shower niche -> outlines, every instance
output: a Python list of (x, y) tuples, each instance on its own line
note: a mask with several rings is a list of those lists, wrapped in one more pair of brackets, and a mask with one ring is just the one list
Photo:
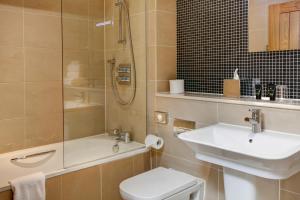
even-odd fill
[[(113, 132), (117, 129), (129, 133), (132, 141), (129, 146), (121, 148), (119, 153), (142, 147), (146, 133), (146, 8), (146, 0), (141, 0), (138, 5), (129, 0), (97, 0), (81, 1), (80, 9), (72, 6), (72, 1), (63, 0), (62, 9), (63, 48), (64, 118), (64, 163), (66, 167), (107, 157), (115, 154), (112, 149), (116, 142)], [(82, 158), (74, 160), (76, 154)], [(109, 141), (107, 144), (102, 141)]]

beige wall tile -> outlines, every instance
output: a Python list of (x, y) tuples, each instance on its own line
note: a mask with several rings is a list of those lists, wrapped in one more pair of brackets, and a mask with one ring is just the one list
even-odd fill
[(159, 98), (161, 97), (157, 98), (157, 110), (166, 111), (164, 112), (169, 112), (171, 118), (177, 118), (194, 121), (198, 123), (198, 126), (205, 126), (213, 124), (217, 122), (218, 118), (217, 114), (218, 114), (217, 106), (215, 103), (207, 102), (203, 102), (188, 100), (177, 99), (163, 98)]
[(0, 153), (3, 153), (13, 151), (24, 148), (24, 120), (22, 119), (13, 119), (9, 120), (0, 120)]
[(92, 50), (104, 51), (104, 47), (105, 43), (104, 38), (105, 40), (104, 33), (104, 27), (96, 27), (96, 24), (99, 22), (103, 21), (103, 19), (99, 19), (101, 20), (97, 20), (89, 21), (89, 39), (88, 37), (89, 43), (89, 49)]
[(56, 81), (54, 82), (48, 82), (30, 83), (26, 83), (26, 101), (25, 112), (27, 116), (30, 115), (42, 115), (54, 113), (62, 113), (63, 106), (62, 101), (62, 85), (61, 81)]
[(130, 14), (133, 15), (144, 13), (145, 13), (145, 8), (146, 0), (138, 0), (140, 1), (132, 0), (128, 0), (128, 3)]
[(92, 19), (104, 19), (105, 16), (104, 3), (105, 0), (90, 0), (89, 5), (89, 17)]
[(52, 177), (54, 178), (47, 179), (46, 184), (46, 200), (62, 200), (62, 183), (61, 176), (56, 176), (58, 177)]
[[(140, 14), (130, 17), (131, 21), (132, 34), (133, 44), (135, 48), (142, 47), (140, 48), (145, 48), (146, 40), (146, 29), (145, 22), (146, 24), (145, 17), (145, 13), (141, 13), (143, 14)], [(124, 30), (126, 30), (125, 28)]]
[(115, 2), (112, 0), (104, 0), (105, 4), (104, 2), (105, 6), (105, 19), (107, 20), (111, 20), (113, 16), (113, 7)]
[(164, 47), (158, 46), (157, 49), (157, 80), (171, 80), (176, 79), (176, 47)]
[(148, 47), (147, 54), (147, 75), (148, 81), (155, 81), (156, 79), (156, 64), (157, 60), (156, 62), (157, 55), (156, 51), (157, 51), (156, 47)]
[(77, 80), (84, 79), (88, 79), (89, 73), (89, 55), (90, 57), (88, 50), (73, 50), (67, 49), (69, 50), (64, 50), (63, 61), (63, 74), (64, 80), (70, 80), (71, 82)]
[(17, 12), (2, 10), (0, 10), (0, 27), (2, 27), (0, 31), (0, 45), (8, 45), (21, 47), (23, 44), (23, 15), (21, 12)]
[(147, 0), (147, 5), (149, 13), (151, 11), (155, 11), (156, 7), (156, 0)]
[(90, 51), (89, 56), (89, 79), (98, 80), (102, 80), (104, 86), (105, 72), (105, 64), (104, 51)]
[(0, 199), (3, 200), (12, 200), (13, 199), (13, 195), (11, 190), (3, 192), (0, 192)]
[(189, 160), (193, 162), (199, 162), (195, 158), (193, 151), (187, 146), (179, 139), (174, 136), (173, 131), (173, 119), (170, 119), (169, 124), (170, 125), (157, 125), (157, 129), (158, 135), (164, 139), (164, 143), (163, 152), (178, 158), (183, 158), (187, 160)]
[(163, 81), (156, 81), (157, 92), (169, 92), (170, 90), (169, 81), (165, 81), (167, 80)]
[(263, 113), (264, 128), (279, 131), (287, 132), (291, 133), (300, 134), (299, 132), (300, 128), (299, 120), (298, 120), (300, 116), (300, 111), (291, 110), (279, 109), (265, 108), (261, 108)]
[(41, 117), (42, 116), (36, 117), (27, 117), (26, 120), (25, 139), (27, 148), (36, 146), (40, 146), (55, 143), (64, 141), (63, 140), (63, 118), (62, 114), (49, 114), (49, 115)]
[(166, 11), (176, 13), (176, 1), (172, 0), (156, 0), (157, 8), (157, 10), (162, 11)]
[(258, 177), (255, 177), (256, 181), (255, 180), (258, 189), (257, 190), (257, 200), (279, 200), (279, 181), (267, 179), (262, 178)]
[(300, 194), (300, 187), (299, 189), (300, 181), (300, 173), (297, 173), (297, 174), (285, 180), (282, 180), (281, 183), (281, 189), (282, 189), (293, 192), (298, 193)]
[(51, 48), (60, 49), (61, 47), (62, 42), (61, 33), (61, 21), (60, 17), (56, 16), (39, 15), (26, 13), (24, 16), (25, 17), (24, 22), (24, 35), (25, 47), (36, 47)]
[(156, 157), (157, 151), (155, 150), (151, 150), (151, 169), (153, 169), (157, 167), (158, 167), (156, 160), (157, 162), (157, 155)]
[(146, 171), (150, 170), (150, 152), (148, 152), (146, 153), (137, 155), (133, 157), (133, 170), (135, 175), (140, 174)]
[(155, 46), (157, 43), (157, 33), (158, 29), (157, 24), (157, 17), (156, 12), (150, 12), (148, 15), (148, 25), (149, 23), (147, 30), (148, 36), (147, 34), (148, 46)]
[(219, 112), (219, 122), (246, 126), (251, 126), (246, 122), (244, 121), (245, 117), (247, 117), (251, 115), (250, 111), (249, 113), (250, 106), (246, 106), (229, 104), (221, 104), (220, 102), (218, 110)]
[(24, 115), (24, 87), (22, 83), (7, 83), (3, 84), (0, 84), (0, 94), (2, 94), (2, 98), (0, 98), (0, 119), (7, 119), (23, 117)]
[(87, 49), (88, 45), (89, 35), (88, 36), (89, 23), (87, 19), (83, 19), (69, 18), (64, 17), (63, 20), (63, 33), (64, 37), (63, 40), (64, 50), (67, 49), (77, 49), (75, 50), (83, 49)]
[(23, 0), (0, 0), (0, 8), (6, 10), (18, 11), (21, 12), (23, 8)]
[(171, 13), (157, 12), (157, 22), (156, 20), (157, 26), (157, 45), (163, 45), (172, 46), (176, 46), (176, 15)]
[(298, 111), (279, 109), (260, 107), (246, 106), (242, 105), (226, 104), (219, 104), (219, 121), (222, 122), (246, 126), (251, 126), (246, 122), (244, 120), (245, 117), (250, 117), (251, 113), (250, 114), (249, 109), (256, 108), (261, 109), (263, 117), (263, 128), (267, 129), (286, 132), (292, 133), (299, 134), (300, 125), (298, 121), (300, 114), (300, 112)]
[(111, 54), (115, 54), (116, 53), (112, 50), (115, 50), (117, 46), (118, 37), (117, 34), (117, 30), (119, 29), (113, 27), (115, 27), (119, 26), (118, 25), (116, 20), (114, 26), (109, 26), (105, 27), (105, 50)]
[[(133, 176), (133, 165), (132, 158), (128, 158), (128, 159), (119, 160), (114, 162), (108, 163), (103, 165), (102, 170), (103, 177), (102, 178), (102, 182), (104, 183), (102, 186), (102, 199), (105, 200), (111, 199), (116, 200), (121, 200), (121, 197), (119, 191), (119, 184), (124, 180), (132, 176)], [(104, 184), (106, 183), (111, 183), (109, 184)]]
[(25, 65), (26, 72), (25, 77), (26, 81), (32, 82), (37, 81), (58, 81), (62, 80), (62, 51), (60, 50), (56, 50), (40, 48), (25, 48), (25, 58), (26, 56)]
[(104, 108), (99, 106), (99, 107), (83, 109), (78, 109), (70, 111), (65, 111), (64, 118), (64, 139), (66, 140), (79, 138), (104, 133), (105, 129), (105, 112)]
[(40, 1), (32, 0), (24, 0), (25, 13), (26, 12), (32, 12), (44, 14), (50, 14), (61, 15), (61, 0), (38, 0)]
[(64, 0), (62, 1), (63, 11), (63, 16), (75, 17), (86, 18), (88, 17), (89, 5), (86, 1), (87, 0)]
[(1, 62), (0, 69), (1, 73), (0, 74), (0, 82), (8, 82), (23, 81), (24, 79), (24, 59), (23, 50), (22, 48), (12, 47), (5, 46), (0, 48), (0, 64)]
[(156, 127), (156, 123), (154, 121), (154, 114), (156, 102), (155, 96), (156, 92), (155, 81), (148, 81), (147, 88), (147, 133), (156, 133), (157, 131)]
[[(84, 200), (82, 199), (91, 200), (99, 200), (101, 196), (100, 191), (100, 179), (101, 181), (100, 175), (101, 177), (100, 171), (96, 165), (95, 167), (89, 168), (75, 172), (66, 174), (62, 176), (62, 194), (63, 200)], [(110, 182), (109, 180), (108, 183)]]
[(280, 195), (280, 200), (300, 200), (300, 194), (292, 193), (287, 191), (281, 190)]
[[(149, 162), (149, 152), (141, 154), (122, 160), (119, 160), (85, 169), (55, 177), (46, 180), (46, 200), (81, 200), (85, 199), (90, 200), (114, 200), (121, 199), (119, 192), (119, 183), (123, 180), (143, 171), (144, 170), (148, 170)], [(0, 192), (0, 200), (12, 200), (12, 191), (7, 191), (5, 192)]]

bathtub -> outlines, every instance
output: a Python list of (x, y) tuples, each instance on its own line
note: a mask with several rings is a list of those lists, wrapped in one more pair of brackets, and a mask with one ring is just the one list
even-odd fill
[(0, 192), (10, 189), (8, 181), (12, 179), (32, 173), (39, 172), (45, 173), (47, 178), (49, 178), (101, 164), (147, 152), (148, 150), (143, 143), (131, 142), (127, 144), (121, 142), (119, 144), (119, 152), (114, 152), (112, 146), (117, 143), (113, 138), (105, 134), (104, 134), (87, 137), (43, 146), (32, 148), (1, 154), (0, 155)]

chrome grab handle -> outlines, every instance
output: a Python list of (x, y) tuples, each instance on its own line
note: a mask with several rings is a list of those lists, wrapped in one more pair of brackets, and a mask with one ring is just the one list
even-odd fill
[(12, 158), (11, 161), (23, 160), (29, 158), (35, 157), (47, 154), (54, 153), (57, 151), (55, 150), (48, 150), (50, 151), (41, 152), (28, 155), (26, 155), (18, 157)]

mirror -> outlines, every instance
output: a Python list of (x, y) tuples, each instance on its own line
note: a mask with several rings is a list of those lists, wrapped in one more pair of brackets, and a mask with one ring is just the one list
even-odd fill
[(249, 0), (249, 13), (248, 20), (249, 42), (249, 52), (273, 51), (292, 50), (300, 49), (300, 0)]

